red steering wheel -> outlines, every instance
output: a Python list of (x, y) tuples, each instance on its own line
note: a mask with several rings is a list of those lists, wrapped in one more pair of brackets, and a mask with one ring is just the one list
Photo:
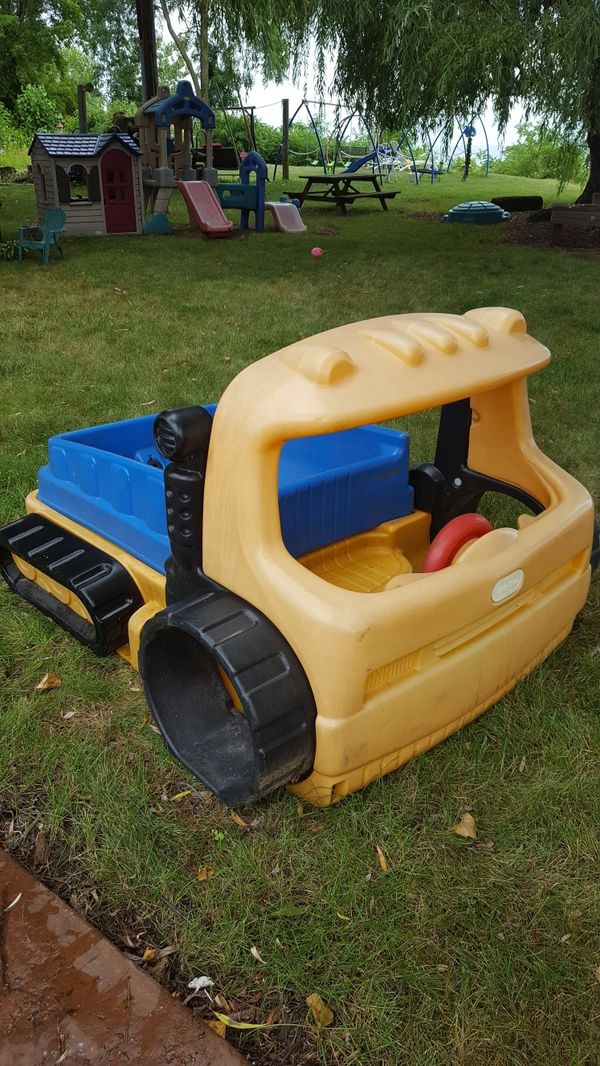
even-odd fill
[(451, 520), (436, 534), (429, 547), (425, 557), (423, 571), (427, 573), (438, 571), (450, 565), (457, 554), (469, 541), (476, 539), (492, 531), (493, 527), (485, 517), (476, 513), (466, 513)]

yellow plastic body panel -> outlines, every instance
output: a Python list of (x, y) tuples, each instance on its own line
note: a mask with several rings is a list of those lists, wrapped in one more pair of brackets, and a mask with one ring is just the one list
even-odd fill
[[(391, 316), (341, 327), (282, 350), (246, 368), (224, 392), (215, 415), (209, 451), (204, 500), (203, 565), (208, 576), (253, 604), (277, 626), (303, 665), (317, 704), (315, 765), (310, 777), (291, 788), (312, 803), (327, 805), (430, 748), (494, 703), (567, 635), (586, 598), (590, 579), (589, 556), (593, 533), (593, 504), (587, 491), (537, 449), (532, 434), (525, 378), (548, 363), (549, 351), (528, 335), (521, 314), (505, 308), (486, 308), (462, 316), (436, 315)], [(515, 531), (496, 530), (466, 547), (454, 565), (431, 575), (420, 572), (428, 543), (429, 516), (419, 512), (296, 560), (289, 555), (281, 538), (277, 486), (279, 455), (284, 441), (396, 418), (470, 396), (473, 411), (468, 461), (471, 468), (517, 486), (537, 498), (546, 509), (537, 518), (523, 517)], [(130, 655), (135, 666), (142, 624), (164, 605), (164, 577), (91, 532), (44, 507), (32, 493), (27, 509), (43, 514), (109, 552), (132, 574), (146, 602), (130, 622)]]
[[(293, 789), (310, 801), (326, 805), (429, 748), (493, 703), (567, 635), (586, 598), (590, 578), (589, 555), (593, 532), (593, 505), (587, 490), (547, 458), (533, 442), (525, 377), (548, 364), (549, 351), (527, 334), (523, 317), (515, 310), (492, 308), (472, 311), (465, 316), (425, 315), (394, 316), (345, 326), (295, 344), (246, 368), (224, 392), (215, 415), (209, 452), (204, 505), (204, 568), (209, 576), (256, 606), (272, 620), (293, 648), (307, 673), (317, 704), (315, 771)], [(332, 552), (312, 553), (311, 568), (288, 555), (281, 537), (277, 492), (278, 456), (285, 440), (394, 418), (470, 396), (474, 413), (468, 462), (472, 468), (517, 485), (541, 501), (546, 510), (488, 558), (464, 562), (433, 574), (399, 573), (379, 591), (360, 592), (323, 579), (325, 560), (330, 564)], [(512, 581), (516, 591), (497, 603), (492, 598), (495, 589), (510, 589)], [(523, 571), (518, 588), (511, 575)]]

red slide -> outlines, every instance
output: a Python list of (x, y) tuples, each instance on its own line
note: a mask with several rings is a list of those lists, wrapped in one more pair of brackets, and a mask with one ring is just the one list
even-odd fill
[(224, 214), (217, 196), (210, 184), (203, 181), (177, 181), (178, 186), (182, 193), (185, 200), (191, 222), (195, 223), (208, 237), (217, 238), (226, 237), (234, 228), (233, 223), (228, 220)]

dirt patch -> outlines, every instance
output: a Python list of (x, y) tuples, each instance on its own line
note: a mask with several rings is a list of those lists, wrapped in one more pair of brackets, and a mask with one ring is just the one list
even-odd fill
[(117, 951), (104, 937), (5, 853), (0, 855), (0, 1066), (37, 1066), (44, 1062), (71, 1062), (87, 1066), (110, 1066), (156, 1062), (181, 1066), (242, 1066), (243, 1061), (231, 1046), (177, 1002), (165, 990)]
[[(141, 902), (140, 909), (109, 907), (78, 867), (74, 866), (49, 845), (44, 832), (38, 829), (39, 819), (0, 812), (0, 848), (6, 848), (6, 855), (0, 850), (0, 961), (2, 957), (2, 912), (7, 905), (2, 860), (9, 863), (8, 850), (48, 889), (72, 908), (69, 913), (102, 940), (97, 930), (108, 940), (103, 942), (144, 980), (152, 978), (158, 991), (197, 1025), (214, 1020), (214, 1009), (220, 1010), (239, 1022), (264, 1023), (267, 1018), (272, 1027), (253, 1031), (227, 1029), (228, 1046), (236, 1047), (255, 1066), (300, 1066), (327, 1061), (340, 1066), (344, 1060), (334, 1056), (325, 1061), (322, 1048), (319, 1054), (315, 1032), (306, 1023), (307, 1007), (302, 997), (287, 994), (284, 1004), (276, 992), (252, 984), (211, 1003), (204, 993), (191, 995), (188, 985), (190, 973), (180, 960), (178, 944), (164, 944), (152, 917)], [(37, 1066), (47, 1058), (2, 1058), (5, 1019), (0, 996), (0, 1066)], [(171, 1066), (193, 1066), (206, 1061), (217, 1066), (222, 1061), (187, 1058), (160, 1058)], [(120, 1058), (90, 1060), (94, 1066), (116, 1066)], [(145, 1059), (125, 1058), (128, 1063), (159, 1062), (151, 1056)], [(172, 910), (183, 927), (186, 915), (173, 905)], [(213, 998), (219, 993), (219, 974), (211, 974), (215, 979)], [(87, 1066), (89, 1060), (74, 1058), (74, 1062)], [(152, 958), (147, 958), (149, 948), (157, 953)], [(0, 993), (2, 986), (0, 962)]]
[(552, 248), (558, 250), (570, 250), (596, 252), (600, 251), (600, 228), (583, 228), (564, 225), (556, 244), (552, 244), (552, 223), (548, 221), (530, 221), (528, 213), (514, 213), (508, 224), (504, 238), (505, 242), (513, 244), (543, 248)]

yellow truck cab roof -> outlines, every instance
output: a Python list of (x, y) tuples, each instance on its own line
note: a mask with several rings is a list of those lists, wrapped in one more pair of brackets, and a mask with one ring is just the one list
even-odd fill
[(499, 307), (473, 309), (464, 315), (418, 313), (386, 316), (341, 326), (295, 343), (247, 367), (230, 385), (222, 398), (216, 417), (223, 416), (230, 402), (244, 405), (246, 428), (269, 440), (283, 439), (296, 433), (308, 434), (354, 426), (420, 411), (490, 390), (537, 371), (549, 362), (549, 350), (527, 334), (526, 321), (518, 311)]

